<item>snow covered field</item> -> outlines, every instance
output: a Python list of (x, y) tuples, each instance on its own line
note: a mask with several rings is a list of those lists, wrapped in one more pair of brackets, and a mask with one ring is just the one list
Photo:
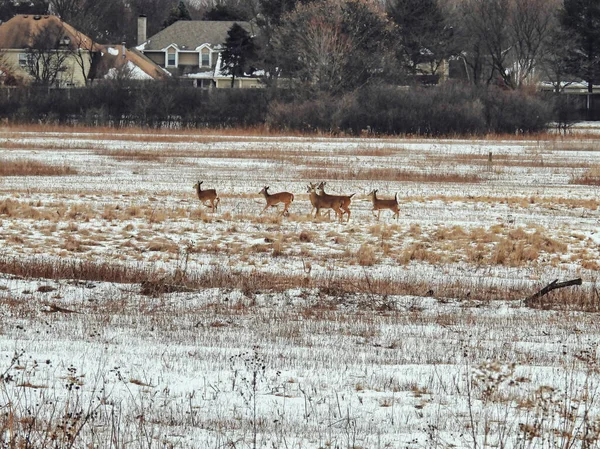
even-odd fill
[[(5, 445), (27, 437), (33, 444), (7, 447), (208, 447), (263, 448), (599, 447), (600, 429), (598, 346), (600, 298), (596, 289), (600, 239), (598, 186), (600, 159), (599, 142), (588, 134), (533, 140), (436, 140), (234, 136), (179, 133), (32, 131), (1, 129), (0, 138), (0, 210), (0, 374), (0, 428)], [(311, 218), (306, 184), (324, 180), (332, 193), (354, 194), (350, 223)], [(551, 281), (581, 277), (584, 285), (551, 293), (544, 308), (527, 308), (522, 300)], [(258, 193), (264, 185), (296, 195), (287, 218), (275, 210), (260, 214), (265, 201)], [(381, 197), (399, 196), (400, 218), (394, 221), (387, 210), (377, 222), (366, 196), (375, 187)], [(192, 187), (197, 180), (218, 191), (222, 201), (216, 214), (200, 204)], [(55, 170), (54, 175), (35, 175), (36, 164)]]

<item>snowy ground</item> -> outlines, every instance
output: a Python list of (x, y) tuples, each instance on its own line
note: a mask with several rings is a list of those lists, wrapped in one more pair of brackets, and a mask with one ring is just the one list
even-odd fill
[[(511, 288), (530, 294), (552, 280), (581, 277), (588, 289), (595, 287), (600, 243), (598, 186), (574, 184), (579, 177), (600, 175), (599, 141), (581, 137), (510, 141), (259, 137), (129, 133), (23, 132), (0, 130), (0, 164), (26, 160), (73, 168), (78, 173), (66, 176), (0, 176), (0, 262), (57, 265), (81, 261), (190, 274), (222, 271), (300, 280), (284, 291), (263, 284), (249, 288), (211, 288), (149, 296), (141, 294), (140, 284), (64, 279), (33, 279), (4, 274), (0, 281), (0, 371), (10, 375), (0, 386), (0, 407), (16, 414), (20, 424), (0, 424), (6, 442), (29, 429), (31, 439), (73, 439), (76, 447), (289, 447), (393, 447), (599, 447), (598, 348), (600, 329), (596, 313), (530, 309), (502, 292)], [(311, 218), (306, 183), (323, 180), (333, 193), (356, 193), (349, 224)], [(260, 215), (265, 200), (257, 194), (264, 185), (295, 194), (289, 218), (270, 211)], [(378, 222), (365, 195), (375, 187), (384, 198), (398, 194), (401, 212), (397, 223), (386, 210)], [(219, 192), (222, 202), (216, 214), (199, 204), (192, 186), (199, 179)], [(344, 279), (344, 294), (313, 287), (312, 278)], [(386, 280), (393, 295), (382, 295), (368, 286), (377, 280)], [(402, 295), (399, 279), (417, 285), (418, 296)], [(478, 296), (476, 285), (496, 286), (494, 298)], [(440, 289), (463, 285), (463, 296), (449, 298)], [(74, 436), (63, 429), (82, 429)]]

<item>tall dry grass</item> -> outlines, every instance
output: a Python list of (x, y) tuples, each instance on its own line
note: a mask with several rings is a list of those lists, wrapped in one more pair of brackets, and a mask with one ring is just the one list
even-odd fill
[(581, 174), (571, 177), (569, 184), (582, 185), (600, 186), (600, 166), (595, 165), (590, 167)]
[(73, 168), (65, 164), (61, 165), (52, 165), (33, 160), (23, 159), (14, 159), (12, 160), (4, 160), (0, 165), (0, 176), (60, 176), (75, 175), (79, 172)]
[[(327, 295), (340, 298), (353, 294), (381, 297), (385, 298), (390, 295), (406, 295), (444, 299), (489, 301), (498, 300), (523, 300), (537, 290), (517, 283), (493, 283), (481, 278), (443, 278), (427, 281), (409, 274), (402, 274), (373, 278), (365, 271), (361, 274), (351, 274), (329, 271), (319, 274), (311, 274), (310, 270), (302, 272), (281, 271), (276, 273), (257, 270), (246, 270), (240, 271), (216, 265), (193, 271), (177, 269), (169, 271), (145, 264), (121, 264), (104, 261), (93, 261), (64, 258), (60, 259), (41, 256), (26, 259), (10, 256), (0, 256), (0, 272), (26, 278), (69, 279), (79, 281), (95, 281), (131, 284), (141, 284), (141, 293), (154, 296), (166, 293), (211, 288), (236, 288), (248, 295), (260, 292), (281, 292), (294, 288), (316, 289)], [(600, 298), (595, 282), (583, 287), (556, 291), (530, 306), (568, 310), (600, 311)], [(369, 265), (371, 257), (367, 257), (365, 266)], [(379, 302), (375, 301), (373, 307)]]
[(479, 175), (470, 173), (465, 174), (436, 171), (431, 170), (421, 171), (379, 167), (373, 168), (311, 168), (300, 170), (299, 179), (349, 180), (375, 180), (382, 181), (415, 182), (450, 183), (479, 183), (482, 179)]

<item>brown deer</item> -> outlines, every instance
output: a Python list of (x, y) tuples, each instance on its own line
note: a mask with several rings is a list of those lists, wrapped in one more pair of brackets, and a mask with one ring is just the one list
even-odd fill
[(288, 192), (282, 192), (271, 194), (268, 193), (269, 186), (264, 186), (262, 190), (258, 193), (263, 195), (266, 201), (266, 205), (261, 214), (265, 212), (269, 207), (277, 207), (280, 203), (284, 203), (284, 210), (282, 211), (282, 215), (289, 215), (289, 211), (288, 209), (290, 205), (294, 200), (294, 195)]
[(317, 185), (310, 183), (307, 187), (307, 191), (309, 194), (309, 198), (313, 207), (311, 211), (311, 217), (312, 215), (312, 211), (316, 209), (315, 217), (320, 216), (320, 209), (333, 209), (340, 221), (342, 220), (341, 201), (338, 199), (330, 197), (324, 197), (316, 193)]
[(352, 212), (350, 210), (351, 198), (356, 194), (354, 193), (348, 196), (342, 195), (331, 195), (327, 194), (324, 190), (324, 186), (326, 185), (326, 182), (321, 182), (316, 189), (320, 192), (320, 196), (324, 198), (330, 198), (339, 201), (340, 207), (343, 211), (339, 221), (342, 221), (344, 213), (347, 215), (347, 221), (348, 223)]
[(368, 196), (371, 200), (373, 204), (373, 214), (375, 217), (375, 211), (378, 211), (377, 220), (379, 220), (380, 216), (381, 210), (388, 209), (394, 213), (394, 217), (398, 220), (399, 216), (399, 207), (397, 199), (397, 193), (393, 199), (381, 199), (377, 198), (378, 189), (374, 189)]
[[(220, 199), (217, 194), (215, 189), (211, 189), (201, 190), (201, 185), (204, 181), (198, 181), (194, 186), (198, 197), (201, 203), (207, 207), (211, 207), (213, 212), (215, 212), (219, 203), (220, 203)], [(205, 203), (209, 201), (210, 205)]]

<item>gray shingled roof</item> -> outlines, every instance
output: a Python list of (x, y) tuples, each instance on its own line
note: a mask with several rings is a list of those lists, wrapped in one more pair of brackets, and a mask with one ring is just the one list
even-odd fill
[[(236, 21), (178, 21), (148, 39), (145, 46), (143, 47), (144, 51), (160, 50), (172, 44), (176, 44), (180, 50), (183, 48), (192, 50), (203, 44), (219, 45), (225, 42), (229, 30)], [(251, 25), (247, 22), (236, 22), (249, 32), (251, 32)]]

